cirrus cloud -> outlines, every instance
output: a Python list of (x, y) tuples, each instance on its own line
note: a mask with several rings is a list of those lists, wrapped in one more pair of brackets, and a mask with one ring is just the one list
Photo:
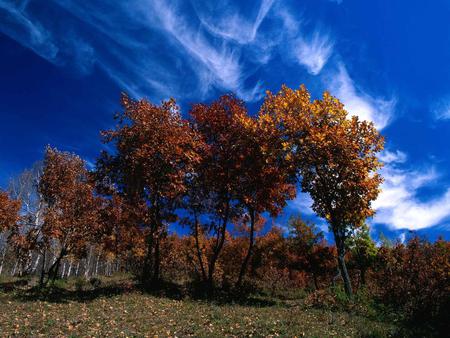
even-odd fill
[(360, 119), (365, 120), (372, 121), (377, 129), (384, 129), (391, 121), (394, 115), (396, 103), (396, 98), (375, 97), (368, 94), (356, 86), (354, 81), (349, 75), (345, 66), (341, 62), (338, 66), (337, 71), (326, 76), (326, 80), (330, 82), (330, 92), (344, 103), (346, 109), (350, 114), (358, 116)]

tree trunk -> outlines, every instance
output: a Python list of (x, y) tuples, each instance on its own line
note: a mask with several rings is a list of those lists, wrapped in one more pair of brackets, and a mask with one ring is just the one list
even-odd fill
[(15, 276), (18, 264), (18, 260), (16, 260), (15, 263), (14, 267), (12, 271), (12, 274), (10, 275)]
[(338, 259), (338, 264), (342, 279), (343, 279), (345, 292), (350, 299), (353, 295), (352, 289), (351, 282), (346, 266), (345, 259), (345, 237), (339, 229), (338, 227), (332, 226), (336, 245), (337, 249)]
[(46, 253), (45, 248), (42, 255), (43, 257), (42, 267), (40, 273), (39, 286), (41, 289), (44, 285), (45, 270), (46, 266)]
[(52, 282), (52, 283), (56, 280), (61, 261), (64, 256), (63, 251), (62, 251), (59, 256), (55, 261), (50, 268), (48, 274), (48, 276), (47, 283), (51, 278)]
[(61, 279), (64, 279), (65, 275), (66, 267), (66, 262), (63, 262), (63, 267), (61, 275)]
[(38, 252), (37, 256), (35, 264), (34, 264), (31, 272), (34, 274), (36, 271), (38, 267), (40, 260), (41, 256)]
[(199, 242), (199, 227), (197, 215), (195, 214), (194, 218), (195, 216), (194, 234), (196, 247), (197, 255), (199, 262), (199, 263), (201, 270), (202, 278), (203, 282), (206, 282), (207, 281), (207, 277), (203, 261), (202, 256), (202, 254)]
[(71, 262), (70, 260), (67, 274), (67, 278), (69, 278), (71, 274), (72, 270), (72, 260)]
[(225, 211), (221, 228), (218, 231), (218, 236), (216, 240), (216, 245), (214, 249), (213, 254), (210, 260), (208, 271), (208, 283), (207, 281), (208, 290), (206, 290), (210, 293), (214, 290), (214, 282), (213, 278), (215, 270), (216, 263), (220, 253), (224, 244), (226, 232), (226, 227), (228, 222), (230, 210), (230, 203), (229, 199), (226, 203)]
[(217, 260), (224, 244), (226, 232), (226, 226), (228, 222), (229, 206), (228, 202), (222, 226), (218, 231), (216, 242), (216, 245), (214, 249), (213, 254), (210, 260), (208, 271), (208, 282), (207, 280), (208, 293), (211, 294), (214, 288), (214, 278), (213, 280)]
[(97, 256), (97, 258), (95, 268), (95, 274), (96, 278), (98, 275), (98, 271), (100, 259), (101, 253), (100, 251)]
[(59, 255), (54, 261), (49, 270), (47, 274), (47, 280), (42, 284), (46, 285), (51, 279), (52, 283), (56, 280), (58, 273), (61, 261), (65, 256), (67, 252), (66, 249), (62, 248), (60, 253)]
[(155, 243), (155, 248), (153, 270), (153, 275), (152, 280), (153, 278), (153, 283), (158, 283), (160, 280), (160, 238), (161, 234), (158, 234)]
[(313, 279), (315, 288), (315, 290), (318, 290), (319, 289), (318, 284), (317, 274), (314, 272), (312, 272)]
[(0, 264), (0, 276), (2, 273), (3, 268), (6, 252), (6, 246), (2, 254), (2, 260)]
[(90, 267), (90, 263), (92, 255), (92, 245), (89, 250), (88, 256), (86, 260), (84, 261), (86, 262), (85, 267), (84, 275), (86, 280), (88, 280), (90, 276), (89, 275)]
[(255, 216), (255, 211), (252, 209), (249, 210), (250, 218), (250, 225), (249, 242), (249, 246), (246, 255), (242, 264), (241, 267), (238, 279), (236, 284), (236, 288), (237, 288), (241, 287), (243, 279), (247, 270), (247, 268), (252, 252), (252, 251), (254, 244), (254, 238)]
[(147, 253), (145, 258), (144, 263), (142, 274), (142, 278), (141, 278), (143, 283), (148, 283), (152, 273), (153, 269), (153, 258), (154, 236), (155, 228), (156, 227), (152, 226), (147, 238)]
[(345, 258), (344, 254), (340, 253), (338, 253), (338, 258), (339, 270), (340, 268), (342, 279), (343, 277), (345, 291), (348, 297), (351, 298), (353, 294), (352, 289), (350, 278), (346, 267)]

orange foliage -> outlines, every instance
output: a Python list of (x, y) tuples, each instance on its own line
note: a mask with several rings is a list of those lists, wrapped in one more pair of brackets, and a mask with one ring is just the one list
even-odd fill
[(44, 222), (42, 228), (42, 234), (48, 244), (52, 241), (57, 241), (62, 256), (73, 254), (80, 256), (84, 255), (88, 244), (97, 241), (100, 227), (98, 212), (102, 200), (94, 195), (94, 185), (89, 179), (89, 175), (84, 162), (81, 158), (73, 154), (64, 152), (48, 147), (45, 154), (44, 169), (39, 188), (47, 205), (44, 214)]
[(159, 279), (160, 253), (160, 243), (166, 232), (166, 223), (176, 220), (175, 210), (182, 196), (186, 191), (186, 179), (192, 174), (194, 164), (199, 161), (196, 144), (197, 138), (195, 133), (181, 117), (178, 107), (173, 99), (163, 102), (159, 107), (145, 100), (134, 101), (124, 94), (122, 98), (123, 112), (117, 115), (118, 124), (114, 130), (103, 131), (104, 141), (115, 145), (117, 151), (113, 154), (102, 153), (97, 166), (97, 177), (102, 181), (109, 181), (129, 205), (140, 206), (141, 210), (140, 217), (134, 226), (143, 226), (149, 229), (146, 233), (147, 252), (144, 265), (143, 278), (147, 280), (151, 277), (155, 280)]
[(15, 227), (20, 218), (19, 213), (21, 205), (20, 201), (11, 200), (7, 193), (0, 191), (0, 232), (9, 230), (14, 227)]
[(286, 146), (292, 150), (289, 158), (301, 178), (301, 185), (303, 192), (308, 192), (313, 200), (312, 209), (321, 217), (328, 221), (333, 232), (338, 251), (338, 261), (348, 295), (353, 294), (345, 263), (345, 241), (351, 229), (362, 225), (366, 218), (374, 215), (370, 204), (378, 195), (382, 178), (377, 172), (381, 165), (376, 156), (383, 148), (384, 140), (371, 122), (361, 121), (355, 116), (349, 117), (342, 103), (325, 91), (322, 99), (311, 102), (309, 93), (304, 86), (297, 91), (284, 86), (276, 95), (269, 92), (260, 113), (264, 120), (279, 126), (281, 137), (285, 139)]

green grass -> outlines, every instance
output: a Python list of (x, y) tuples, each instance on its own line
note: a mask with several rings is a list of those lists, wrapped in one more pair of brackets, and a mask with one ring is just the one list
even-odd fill
[(60, 284), (63, 288), (48, 289), (43, 292), (30, 291), (29, 287), (23, 286), (12, 291), (0, 291), (0, 336), (56, 336), (79, 337), (91, 336), (122, 337), (168, 336), (175, 337), (193, 336), (198, 337), (246, 336), (319, 337), (386, 337), (392, 335), (396, 327), (386, 322), (381, 322), (372, 317), (354, 312), (335, 309), (317, 309), (306, 306), (302, 299), (275, 299), (260, 295), (238, 304), (233, 302), (196, 300), (185, 297), (178, 299), (146, 293), (136, 288), (127, 280), (112, 279), (104, 281), (99, 289), (93, 289), (87, 284), (80, 290), (80, 282), (76, 281), (78, 290), (75, 287), (75, 280)]

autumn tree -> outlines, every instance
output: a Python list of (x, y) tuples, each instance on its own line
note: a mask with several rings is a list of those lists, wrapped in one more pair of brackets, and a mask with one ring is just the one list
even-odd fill
[(15, 226), (19, 219), (19, 213), (21, 205), (20, 201), (16, 200), (12, 200), (6, 192), (0, 191), (0, 232), (9, 230)]
[[(199, 215), (203, 213), (204, 223), (203, 229), (205, 233), (213, 233), (214, 239), (214, 244), (205, 264), (201, 261), (202, 269), (206, 277), (205, 281), (211, 290), (213, 286), (213, 278), (217, 261), (224, 244), (227, 226), (230, 221), (242, 215), (243, 209), (237, 199), (240, 188), (242, 172), (242, 167), (248, 153), (247, 145), (241, 141), (245, 126), (240, 122), (247, 116), (247, 109), (242, 101), (231, 95), (225, 95), (210, 104), (194, 104), (190, 112), (191, 123), (194, 130), (199, 134), (204, 145), (201, 149), (201, 162), (196, 166), (195, 175), (190, 184), (190, 194), (188, 198), (188, 209), (193, 216), (194, 234), (198, 234)], [(201, 252), (197, 255), (201, 258)]]
[[(46, 248), (55, 250), (55, 259), (46, 273), (47, 278), (44, 282), (44, 275), (41, 276), (41, 284), (45, 284), (51, 279), (56, 278), (62, 259), (70, 254), (80, 258), (84, 255), (89, 244), (96, 241), (96, 236), (100, 233), (99, 228), (98, 210), (101, 206), (101, 199), (94, 195), (94, 185), (91, 181), (83, 160), (75, 154), (64, 152), (48, 147), (45, 154), (43, 173), (39, 185), (39, 190), (47, 206), (43, 215), (42, 234)], [(45, 266), (45, 255), (43, 265)]]
[(349, 117), (342, 103), (328, 93), (324, 93), (322, 99), (311, 102), (309, 93), (303, 85), (299, 90), (293, 90), (284, 86), (277, 95), (269, 93), (261, 110), (282, 128), (283, 136), (289, 141), (292, 152), (292, 160), (298, 170), (302, 191), (310, 194), (313, 200), (312, 208), (320, 216), (327, 220), (333, 233), (338, 253), (338, 262), (347, 295), (352, 296), (351, 284), (345, 263), (346, 240), (350, 230), (361, 226), (366, 218), (374, 214), (371, 203), (377, 196), (382, 179), (377, 171), (381, 166), (376, 156), (383, 147), (383, 139), (370, 121), (361, 121), (355, 116)]
[(105, 142), (113, 144), (116, 149), (111, 153), (103, 152), (97, 164), (97, 175), (99, 180), (107, 180), (116, 186), (117, 190), (128, 204), (141, 207), (141, 214), (137, 225), (147, 230), (142, 232), (145, 237), (147, 251), (142, 276), (145, 281), (160, 279), (160, 242), (165, 235), (167, 223), (176, 220), (175, 210), (179, 204), (181, 198), (186, 191), (186, 180), (192, 173), (193, 166), (198, 160), (195, 143), (196, 139), (195, 134), (189, 127), (188, 123), (182, 119), (178, 107), (173, 99), (163, 102), (158, 106), (144, 99), (135, 101), (123, 93), (121, 101), (124, 111), (116, 116), (118, 123), (115, 129), (102, 132)]
[[(268, 211), (274, 216), (280, 212), (288, 199), (293, 198), (296, 188), (291, 184), (292, 178), (283, 170), (282, 163), (283, 157), (279, 149), (273, 146), (279, 144), (274, 138), (269, 127), (255, 118), (249, 116), (244, 102), (231, 95), (225, 95), (210, 104), (197, 104), (193, 106), (190, 113), (193, 127), (202, 137), (204, 145), (202, 152), (202, 160), (197, 168), (195, 179), (191, 182), (190, 209), (194, 217), (194, 236), (198, 235), (198, 214), (203, 213), (212, 216), (207, 230), (213, 232), (216, 237), (216, 243), (209, 258), (207, 270), (201, 262), (203, 276), (208, 270), (206, 280), (211, 286), (216, 262), (223, 246), (227, 224), (233, 219), (237, 219), (245, 213), (249, 223), (249, 245), (242, 263), (236, 286), (240, 286), (248, 266), (254, 244), (255, 224), (259, 214)], [(197, 257), (201, 258), (201, 251)]]
[(11, 199), (6, 192), (0, 191), (0, 234), (4, 235), (3, 241), (3, 245), (1, 253), (0, 274), (2, 272), (6, 254), (7, 250), (7, 243), (9, 239), (10, 241), (11, 232), (14, 232), (18, 225), (20, 217), (19, 213), (21, 206), (20, 201)]
[(249, 220), (249, 243), (246, 255), (242, 264), (236, 286), (240, 286), (244, 277), (251, 256), (254, 243), (255, 224), (260, 214), (267, 212), (273, 217), (278, 216), (285, 206), (287, 200), (293, 199), (296, 195), (295, 182), (295, 176), (290, 168), (288, 158), (289, 153), (287, 148), (279, 137), (276, 127), (272, 124), (268, 124), (264, 118), (252, 118), (247, 115), (240, 118), (240, 122), (243, 126), (243, 132), (241, 141), (245, 146), (247, 152), (241, 165), (240, 186), (238, 193), (238, 200), (246, 209)]
[(140, 210), (133, 205), (128, 204), (122, 196), (113, 191), (111, 197), (103, 199), (102, 206), (99, 211), (99, 216), (102, 232), (98, 244), (102, 250), (107, 256), (128, 261), (140, 262), (145, 256), (146, 249), (141, 230), (138, 225), (139, 225)]
[(318, 279), (319, 275), (324, 273), (328, 268), (327, 264), (333, 256), (332, 249), (326, 245), (323, 232), (318, 230), (316, 225), (313, 223), (303, 221), (300, 217), (293, 217), (288, 221), (289, 233), (289, 257), (295, 267), (312, 275), (315, 288), (319, 290), (319, 284)]
[(233, 264), (237, 274), (233, 278), (235, 280), (234, 287), (240, 289), (243, 278), (249, 267), (254, 249), (257, 242), (257, 237), (262, 231), (267, 223), (267, 219), (262, 216), (260, 212), (253, 215), (254, 219), (252, 219), (251, 211), (247, 211), (241, 218), (234, 220), (233, 219), (234, 227), (230, 233), (230, 237), (232, 241), (232, 252), (233, 258), (231, 259), (229, 254), (226, 260)]
[(281, 283), (289, 278), (289, 263), (288, 259), (289, 251), (289, 246), (283, 231), (280, 227), (273, 225), (265, 235), (260, 237), (255, 249), (254, 255), (252, 256), (251, 265), (259, 279), (271, 289), (273, 295)]

